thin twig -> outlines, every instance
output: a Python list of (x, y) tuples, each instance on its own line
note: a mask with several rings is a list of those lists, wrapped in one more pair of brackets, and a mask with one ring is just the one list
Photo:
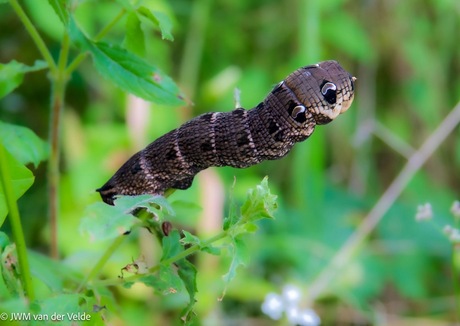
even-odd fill
[(382, 140), (389, 146), (394, 150), (407, 159), (408, 159), (414, 154), (415, 150), (408, 144), (398, 137), (392, 132), (382, 124), (375, 120), (373, 131), (374, 135)]
[(10, 4), (22, 22), (45, 60), (48, 64), (49, 68), (51, 72), (56, 73), (57, 69), (56, 63), (55, 63), (50, 52), (46, 46), (45, 43), (32, 23), (22, 8), (16, 0), (10, 0)]
[(399, 196), (414, 175), (454, 129), (460, 122), (460, 101), (438, 127), (416, 152), (410, 158), (404, 167), (384, 193), (354, 233), (350, 237), (310, 286), (307, 295), (307, 303), (310, 304), (324, 291), (334, 278), (343, 268), (350, 259), (355, 251), (374, 228)]

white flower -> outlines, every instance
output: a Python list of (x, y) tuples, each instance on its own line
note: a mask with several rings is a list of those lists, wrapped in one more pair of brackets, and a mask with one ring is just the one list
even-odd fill
[(299, 308), (297, 307), (292, 307), (286, 310), (286, 312), (289, 323), (293, 325), (306, 326), (318, 326), (320, 323), (320, 319), (315, 312), (311, 309), (299, 310)]
[(284, 310), (284, 307), (282, 297), (279, 295), (274, 293), (270, 293), (266, 295), (266, 296), (261, 308), (263, 313), (267, 315), (271, 318), (275, 320), (276, 320), (280, 319)]
[(431, 204), (430, 203), (426, 203), (422, 205), (419, 205), (417, 208), (416, 216), (415, 217), (416, 221), (420, 221), (429, 220), (433, 217), (433, 213)]
[(454, 218), (459, 219), (460, 219), (460, 201), (456, 200), (455, 200), (452, 205), (451, 210), (452, 215), (453, 213)]
[(456, 243), (460, 243), (460, 230), (455, 228), (454, 228), (450, 234), (449, 238), (451, 242)]
[(291, 306), (292, 305), (297, 305), (301, 297), (301, 293), (299, 288), (293, 285), (287, 285), (283, 287), (282, 294), (283, 298), (287, 305)]
[(443, 229), (443, 232), (447, 235), (451, 235), (454, 229), (451, 225), (445, 225)]
[(267, 294), (261, 308), (263, 313), (267, 315), (271, 318), (277, 320), (281, 318), (284, 311), (290, 325), (307, 326), (316, 326), (320, 325), (320, 319), (316, 313), (311, 309), (306, 309), (302, 310), (299, 308), (299, 304), (301, 297), (301, 292), (299, 288), (293, 285), (287, 285), (283, 287), (282, 296), (275, 293), (271, 293)]
[(297, 324), (301, 326), (316, 326), (320, 325), (320, 319), (318, 315), (311, 309), (306, 309), (302, 311), (301, 310), (298, 320)]

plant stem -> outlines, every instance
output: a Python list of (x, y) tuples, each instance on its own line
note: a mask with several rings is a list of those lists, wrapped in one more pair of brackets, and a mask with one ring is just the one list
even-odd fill
[(109, 247), (104, 253), (90, 272), (81, 283), (76, 291), (77, 293), (81, 291), (87, 283), (88, 281), (97, 276), (102, 269), (103, 267), (112, 255), (121, 244), (127, 236), (118, 236), (112, 243)]
[(40, 36), (38, 32), (35, 27), (27, 16), (22, 8), (16, 0), (9, 0), (10, 4), (22, 22), (32, 38), (43, 57), (48, 64), (50, 70), (53, 74), (57, 72), (57, 67), (50, 53), (43, 40)]
[(404, 167), (387, 189), (360, 225), (358, 229), (353, 233), (329, 263), (312, 283), (309, 287), (306, 300), (309, 305), (322, 293), (337, 275), (351, 259), (352, 256), (358, 247), (374, 228), (396, 200), (417, 171), (421, 168), (426, 161), (460, 122), (460, 102), (454, 108), (441, 123), (438, 127), (422, 145), (410, 158)]
[(118, 21), (122, 19), (126, 12), (126, 11), (123, 7), (114, 19), (110, 22), (94, 37), (94, 41), (96, 41), (96, 42), (102, 39), (113, 27)]
[(48, 163), (48, 171), (49, 205), (49, 216), (51, 241), (50, 246), (50, 254), (53, 259), (59, 259), (58, 248), (58, 229), (59, 195), (59, 185), (60, 173), (59, 169), (60, 161), (60, 134), (62, 115), (64, 106), (65, 90), (68, 78), (65, 67), (67, 63), (69, 47), (69, 36), (65, 33), (63, 39), (56, 74), (51, 74), (52, 92), (52, 96), (50, 118), (50, 132), (49, 136), (50, 156)]
[[(90, 280), (94, 278), (99, 274), (106, 263), (112, 255), (121, 244), (126, 236), (122, 235), (114, 239), (114, 240), (91, 270), (90, 272), (78, 287), (77, 292), (80, 292), (86, 285)], [(137, 217), (141, 220), (150, 214), (146, 211), (141, 211)]]
[(9, 214), (9, 218), (16, 247), (20, 269), (20, 273), (22, 281), (26, 294), (30, 301), (33, 301), (35, 297), (28, 259), (25, 240), (17, 204), (14, 198), (14, 193), (10, 177), (11, 177), (9, 166), (3, 144), (0, 141), (0, 181), (4, 191), (4, 194), (8, 209)]
[[(94, 37), (94, 41), (98, 41), (102, 39), (119, 20), (125, 15), (126, 11), (125, 9), (121, 9), (120, 11), (114, 19), (110, 22)], [(80, 53), (68, 66), (66, 70), (66, 74), (69, 75), (76, 69), (83, 60), (87, 57), (88, 53), (84, 52), (85, 53)]]
[(201, 245), (194, 245), (172, 257), (169, 258), (150, 268), (146, 274), (138, 274), (128, 277), (120, 279), (104, 280), (105, 281), (94, 282), (94, 285), (101, 286), (109, 286), (116, 285), (128, 282), (132, 282), (137, 280), (148, 275), (148, 274), (152, 274), (159, 270), (161, 265), (169, 265), (186, 257), (198, 251), (202, 248), (206, 247), (217, 241), (223, 239), (228, 236), (228, 231), (222, 231), (222, 232), (213, 237), (212, 237), (207, 240), (202, 242)]

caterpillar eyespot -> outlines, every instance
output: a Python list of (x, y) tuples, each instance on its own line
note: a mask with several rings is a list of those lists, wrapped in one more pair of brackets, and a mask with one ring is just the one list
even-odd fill
[(300, 68), (289, 75), (272, 90), (263, 101), (254, 108), (249, 110), (239, 108), (230, 112), (211, 112), (196, 117), (157, 139), (132, 157), (98, 190), (104, 202), (112, 205), (117, 195), (163, 194), (168, 188), (185, 189), (190, 187), (196, 174), (202, 170), (212, 166), (229, 166), (237, 168), (245, 168), (266, 160), (272, 160), (284, 157), (296, 143), (306, 140), (313, 132), (316, 125), (327, 124), (349, 108), (354, 98), (354, 83), (355, 79), (335, 61), (326, 61)]
[(294, 107), (291, 113), (291, 115), (296, 121), (300, 122), (304, 122), (305, 110), (306, 112), (305, 106), (301, 105), (299, 105)]
[(330, 82), (325, 82), (321, 89), (321, 92), (328, 103), (333, 104), (337, 103), (336, 102), (336, 92), (337, 88), (335, 84)]

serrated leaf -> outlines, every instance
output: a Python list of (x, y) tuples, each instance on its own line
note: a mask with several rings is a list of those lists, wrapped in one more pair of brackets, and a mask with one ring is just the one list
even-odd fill
[(160, 28), (161, 33), (163, 39), (168, 39), (166, 40), (172, 41), (174, 40), (173, 36), (171, 32), (172, 28), (172, 24), (171, 21), (167, 15), (161, 12), (156, 11), (152, 11), (149, 9), (143, 6), (142, 6), (137, 9), (138, 13), (150, 20), (153, 23)]
[(140, 21), (137, 15), (133, 11), (127, 15), (124, 44), (126, 49), (132, 52), (141, 57), (145, 57), (145, 38), (143, 30), (142, 30)]
[(40, 162), (45, 160), (48, 158), (49, 152), (47, 143), (41, 139), (31, 130), (25, 127), (5, 123), (0, 121), (0, 140), (6, 149), (22, 164), (27, 164), (32, 163), (36, 168)]
[(153, 288), (156, 293), (163, 295), (173, 294), (179, 292), (183, 287), (183, 283), (180, 277), (179, 277), (171, 266), (167, 266), (161, 265), (158, 275), (149, 275), (138, 279), (146, 285)]
[(229, 212), (227, 217), (225, 217), (223, 226), (223, 230), (226, 231), (238, 223), (241, 219), (241, 215), (237, 213), (236, 204), (234, 203), (230, 203), (230, 207)]
[(262, 218), (273, 218), (273, 211), (277, 209), (276, 195), (272, 195), (268, 186), (268, 179), (269, 178), (265, 177), (260, 184), (254, 189), (249, 189), (247, 199), (241, 208), (242, 222), (252, 222)]
[(65, 26), (67, 26), (69, 22), (69, 18), (68, 1), (66, 0), (48, 0), (49, 3), (61, 21)]
[(217, 247), (213, 246), (206, 246), (201, 249), (202, 251), (213, 255), (220, 255), (221, 253), (221, 249)]
[(163, 237), (162, 242), (163, 253), (160, 261), (162, 262), (167, 259), (177, 255), (178, 254), (184, 250), (183, 246), (181, 245), (179, 232), (177, 230), (173, 230), (168, 236)]
[(95, 203), (87, 207), (85, 214), (80, 226), (80, 231), (89, 235), (92, 240), (107, 240), (129, 232), (134, 225), (141, 223), (139, 219), (133, 216), (132, 213), (137, 208), (146, 208), (149, 212), (160, 216), (165, 212), (170, 215), (175, 215), (171, 207), (164, 197), (160, 196), (147, 195), (131, 196), (121, 196), (116, 199), (113, 207), (102, 202)]
[[(34, 181), (34, 177), (31, 171), (22, 164), (15, 159), (8, 151), (4, 151), (7, 164), (8, 164), (10, 176), (5, 176), (10, 178), (12, 184), (13, 190), (14, 199), (16, 200), (20, 198), (32, 185)], [(0, 182), (0, 226), (2, 225), (5, 218), (8, 212), (8, 207), (5, 199), (3, 187)]]
[(180, 241), (183, 245), (187, 244), (192, 245), (196, 245), (201, 246), (201, 240), (196, 236), (187, 231), (183, 230), (185, 231), (182, 231), (184, 236), (183, 237)]
[(197, 287), (196, 280), (197, 272), (196, 268), (192, 263), (185, 259), (183, 259), (179, 261), (178, 260), (177, 264), (179, 268), (177, 273), (183, 282), (186, 289), (189, 295), (189, 304), (182, 310), (181, 314), (183, 320), (188, 320), (189, 316), (193, 309), (195, 302), (196, 302), (195, 297), (197, 291)]
[(169, 203), (164, 196), (145, 194), (144, 195), (132, 196), (118, 196), (115, 201), (115, 206), (120, 207), (118, 208), (127, 212), (131, 212), (136, 208), (146, 208), (148, 212), (156, 215), (161, 217), (164, 215), (174, 216), (175, 215), (174, 211)]
[(0, 64), (0, 98), (1, 98), (10, 93), (22, 83), (23, 79), (25, 73), (35, 71), (41, 70), (47, 68), (47, 63), (38, 59), (33, 66), (28, 66), (13, 60), (6, 64)]
[(127, 211), (117, 206), (111, 206), (101, 202), (97, 202), (87, 207), (84, 218), (82, 220), (80, 226), (80, 232), (89, 236), (91, 241), (113, 239), (130, 231), (135, 224), (140, 223), (139, 219), (131, 215), (131, 211)]
[(231, 246), (231, 252), (232, 260), (230, 265), (229, 270), (223, 277), (224, 282), (228, 284), (231, 280), (235, 277), (237, 268), (241, 265), (246, 265), (249, 261), (249, 257), (247, 249), (245, 244), (239, 237), (235, 237)]
[(109, 80), (122, 89), (144, 99), (160, 104), (171, 105), (176, 105), (183, 104), (182, 97), (177, 87), (170, 77), (161, 72), (158, 68), (152, 65), (135, 55), (116, 45), (111, 45), (104, 43), (99, 43), (93, 42), (84, 36), (78, 28), (72, 18), (70, 21), (70, 35), (72, 39), (81, 49), (89, 51), (92, 55), (95, 67), (102, 76)]

